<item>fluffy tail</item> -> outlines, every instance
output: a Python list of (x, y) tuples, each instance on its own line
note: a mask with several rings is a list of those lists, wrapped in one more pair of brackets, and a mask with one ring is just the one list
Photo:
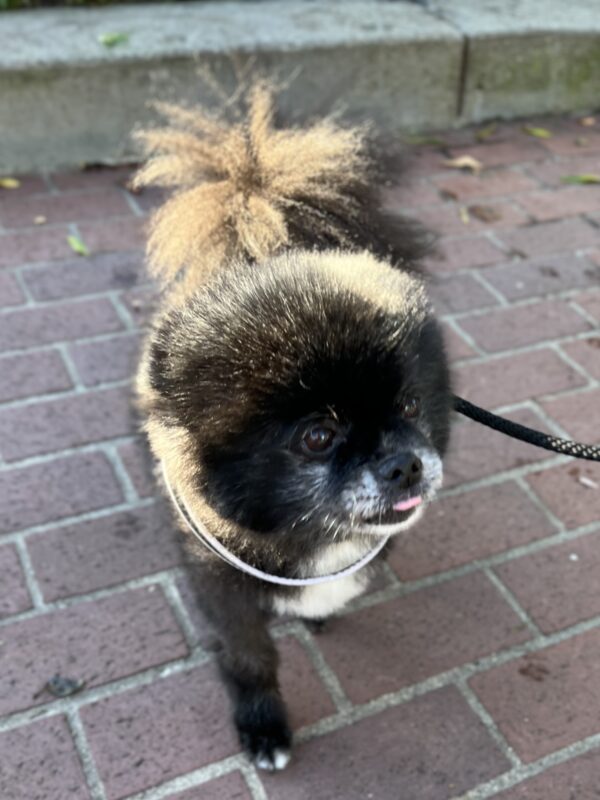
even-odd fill
[(183, 272), (192, 283), (202, 282), (209, 273), (235, 259), (259, 262), (290, 247), (329, 249), (369, 250), (401, 264), (419, 255), (421, 244), (413, 229), (402, 220), (388, 218), (381, 210), (377, 172), (365, 126), (345, 127), (328, 118), (304, 128), (277, 129), (274, 124), (273, 92), (267, 83), (256, 83), (248, 92), (246, 118), (230, 124), (200, 108), (192, 110), (168, 104), (156, 105), (169, 122), (167, 127), (136, 133), (149, 159), (133, 179), (134, 188), (156, 185), (171, 189), (171, 195), (151, 219), (148, 250), (151, 272), (166, 284)]

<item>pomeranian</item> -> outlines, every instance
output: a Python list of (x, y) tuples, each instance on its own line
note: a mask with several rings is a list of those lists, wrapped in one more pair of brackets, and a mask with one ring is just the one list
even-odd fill
[(219, 641), (218, 663), (233, 704), (235, 724), (243, 747), (259, 768), (282, 769), (290, 758), (291, 735), (278, 685), (277, 653), (267, 627), (273, 614), (320, 621), (363, 592), (388, 551), (394, 534), (415, 524), (441, 485), (451, 403), (447, 362), (441, 335), (415, 267), (423, 253), (423, 236), (411, 223), (383, 211), (382, 188), (390, 174), (386, 163), (376, 158), (367, 126), (345, 126), (331, 118), (288, 129), (276, 125), (271, 88), (258, 82), (246, 93), (244, 115), (228, 121), (205, 110), (160, 105), (168, 125), (138, 134), (149, 158), (135, 178), (135, 186), (161, 185), (172, 192), (151, 220), (148, 250), (150, 272), (164, 284), (163, 300), (146, 342), (137, 382), (139, 402), (162, 484), (171, 496), (183, 534), (183, 545), (198, 600)]

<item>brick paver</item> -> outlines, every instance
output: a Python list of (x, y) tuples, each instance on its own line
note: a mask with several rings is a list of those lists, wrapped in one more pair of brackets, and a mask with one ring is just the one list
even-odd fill
[[(143, 272), (143, 235), (159, 192), (128, 193), (129, 167), (24, 177), (18, 190), (0, 192), (0, 796), (4, 800), (122, 800), (143, 794), (144, 800), (365, 800), (486, 800), (590, 800), (598, 798), (600, 658), (599, 548), (600, 524), (600, 469), (595, 463), (575, 462), (506, 438), (466, 420), (456, 421), (446, 465), (445, 493), (417, 528), (399, 536), (386, 576), (317, 637), (294, 620), (274, 627), (281, 658), (281, 685), (299, 741), (289, 771), (275, 777), (256, 772), (242, 756), (228, 718), (227, 698), (215, 672), (212, 635), (195, 604), (166, 505), (156, 492), (148, 449), (139, 437), (129, 382), (157, 293)], [(456, 392), (527, 425), (589, 441), (600, 441), (600, 188), (564, 184), (565, 176), (600, 172), (600, 134), (570, 119), (532, 120), (554, 134), (545, 141), (525, 135), (521, 123), (500, 123), (486, 142), (477, 141), (473, 129), (441, 133), (446, 148), (415, 146), (409, 186), (388, 188), (386, 202), (437, 229), (439, 250), (428, 259), (430, 292), (452, 357)], [(78, 693), (61, 700), (46, 685), (56, 673), (84, 682)], [(443, 161), (470, 154), (484, 165), (479, 175), (452, 170)], [(66, 236), (77, 235), (91, 251), (87, 258), (74, 255)]]

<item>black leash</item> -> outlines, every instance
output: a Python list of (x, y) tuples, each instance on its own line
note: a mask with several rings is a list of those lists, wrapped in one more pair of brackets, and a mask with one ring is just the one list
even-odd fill
[(582, 459), (594, 461), (600, 461), (600, 447), (576, 442), (553, 436), (514, 422), (483, 409), (456, 395), (453, 397), (455, 410), (475, 421), (509, 436), (544, 449)]

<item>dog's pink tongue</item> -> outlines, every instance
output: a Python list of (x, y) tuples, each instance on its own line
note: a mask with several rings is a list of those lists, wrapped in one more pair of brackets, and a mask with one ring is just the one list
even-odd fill
[(417, 506), (422, 503), (422, 496), (417, 496), (404, 501), (400, 501), (394, 504), (393, 507), (394, 510), (399, 512), (408, 510)]

